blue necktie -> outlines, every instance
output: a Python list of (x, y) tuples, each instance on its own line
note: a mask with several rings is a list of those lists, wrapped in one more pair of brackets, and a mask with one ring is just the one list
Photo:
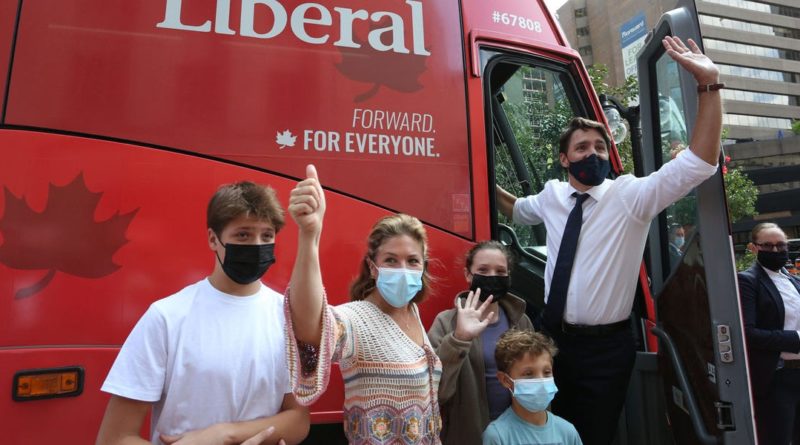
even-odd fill
[(581, 231), (583, 212), (582, 206), (585, 200), (589, 198), (589, 194), (580, 194), (576, 192), (571, 195), (576, 198), (576, 203), (568, 217), (562, 238), (550, 286), (549, 294), (543, 317), (543, 325), (552, 333), (559, 332), (563, 316), (569, 284), (579, 237)]

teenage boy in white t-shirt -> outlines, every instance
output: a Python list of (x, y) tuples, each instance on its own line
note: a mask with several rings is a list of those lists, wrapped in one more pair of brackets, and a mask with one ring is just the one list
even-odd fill
[(293, 398), (285, 358), (283, 297), (261, 283), (260, 279), (274, 260), (273, 250), (276, 234), (284, 224), (283, 211), (272, 188), (248, 182), (223, 185), (210, 200), (207, 211), (208, 245), (214, 255), (214, 270), (207, 278), (152, 304), (128, 336), (101, 389), (112, 394), (97, 439), (97, 445), (116, 444), (148, 444), (138, 435), (148, 412), (152, 409), (150, 440), (153, 444), (239, 444), (262, 431), (270, 430), (269, 438), (264, 443), (273, 444), (282, 439), (288, 444), (298, 444), (308, 434), (309, 412)]

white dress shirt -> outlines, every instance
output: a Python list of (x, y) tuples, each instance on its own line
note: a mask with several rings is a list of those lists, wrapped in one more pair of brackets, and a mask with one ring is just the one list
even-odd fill
[[(800, 294), (787, 275), (784, 276), (783, 269), (779, 272), (772, 271), (762, 266), (762, 268), (767, 274), (773, 282), (778, 290), (783, 301), (785, 311), (784, 320), (784, 330), (792, 330), (797, 331), (800, 337)], [(800, 360), (800, 353), (781, 352), (781, 358), (785, 360)]]
[[(587, 325), (608, 324), (628, 319), (635, 295), (636, 284), (650, 222), (660, 212), (679, 199), (716, 172), (717, 166), (711, 166), (689, 150), (684, 150), (673, 160), (665, 164), (657, 171), (644, 178), (624, 175), (614, 180), (606, 179), (603, 183), (588, 190), (590, 197), (584, 204), (583, 223), (568, 289), (564, 318), (568, 323)], [(575, 203), (575, 198), (570, 195), (576, 191), (568, 182), (550, 180), (539, 194), (517, 199), (513, 211), (513, 222), (524, 224), (545, 224), (547, 232), (547, 261), (545, 273), (545, 300), (549, 292), (552, 276), (567, 218)]]

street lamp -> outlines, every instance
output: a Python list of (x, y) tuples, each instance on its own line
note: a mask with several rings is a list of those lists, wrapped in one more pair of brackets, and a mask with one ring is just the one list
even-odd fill
[(638, 159), (641, 151), (641, 141), (640, 108), (638, 105), (629, 107), (625, 107), (614, 97), (601, 94), (599, 97), (603, 110), (610, 127), (612, 138), (616, 144), (620, 144), (627, 135), (627, 129), (622, 121), (623, 117), (628, 123), (630, 129), (631, 135), (632, 148), (635, 154), (634, 160)]

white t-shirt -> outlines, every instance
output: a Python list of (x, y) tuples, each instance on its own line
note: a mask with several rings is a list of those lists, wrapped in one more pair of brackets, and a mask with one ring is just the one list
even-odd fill
[(154, 403), (151, 425), (151, 442), (159, 444), (159, 434), (180, 434), (222, 422), (243, 421), (275, 415), (279, 412), (284, 395), (291, 392), (285, 356), (283, 296), (263, 285), (253, 296), (239, 297), (220, 292), (205, 279), (171, 296), (153, 303), (131, 332), (103, 384), (102, 391), (127, 398)]

